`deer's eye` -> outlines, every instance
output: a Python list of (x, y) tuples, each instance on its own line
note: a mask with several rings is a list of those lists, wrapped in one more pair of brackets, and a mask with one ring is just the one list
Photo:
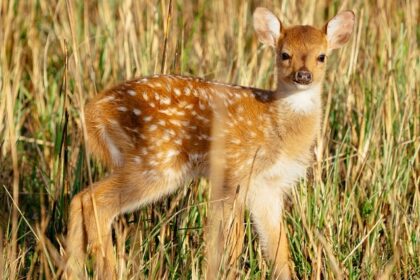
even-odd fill
[(285, 52), (282, 52), (281, 54), (281, 58), (283, 61), (288, 60), (291, 58), (289, 54)]
[(325, 54), (322, 54), (318, 56), (317, 60), (322, 63), (325, 62), (326, 56)]

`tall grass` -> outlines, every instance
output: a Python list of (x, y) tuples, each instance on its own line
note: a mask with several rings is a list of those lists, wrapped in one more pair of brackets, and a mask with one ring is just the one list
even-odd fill
[[(420, 133), (419, 54), (418, 43), (420, 35), (418, 1), (403, 0), (353, 1), (324, 0), (312, 1), (291, 0), (275, 1), (188, 1), (174, 0), (150, 1), (103, 1), (61, 0), (15, 1), (0, 0), (0, 240), (0, 272), (3, 279), (55, 279), (61, 277), (64, 264), (61, 258), (70, 198), (90, 182), (104, 177), (107, 171), (86, 156), (83, 127), (83, 104), (99, 91), (117, 82), (138, 76), (164, 72), (200, 76), (210, 79), (268, 88), (275, 87), (273, 52), (259, 44), (253, 34), (251, 12), (259, 5), (275, 10), (285, 24), (305, 23), (320, 26), (341, 8), (353, 9), (357, 15), (357, 26), (350, 45), (330, 57), (324, 92), (325, 118), (314, 152), (315, 160), (307, 179), (301, 182), (290, 197), (285, 215), (296, 279), (420, 279)], [(184, 187), (169, 199), (118, 219), (114, 224), (120, 279), (198, 279), (203, 277), (203, 229), (207, 207), (207, 182), (197, 181)], [(246, 221), (246, 245), (243, 252), (242, 269), (243, 279), (265, 279), (271, 270), (264, 261), (248, 215)]]

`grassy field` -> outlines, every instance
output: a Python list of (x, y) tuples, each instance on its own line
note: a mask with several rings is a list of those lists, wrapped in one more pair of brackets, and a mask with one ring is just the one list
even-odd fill
[[(312, 23), (320, 27), (340, 9), (353, 9), (358, 17), (354, 37), (347, 46), (330, 57), (324, 92), (324, 120), (314, 153), (315, 160), (306, 180), (300, 182), (290, 197), (285, 215), (296, 279), (420, 279), (420, 101), (419, 2), (414, 0), (370, 1), (357, 0), (209, 1), (191, 1), (173, 0), (169, 10), (170, 1), (115, 1), (49, 0), (15, 1), (0, 0), (0, 251), (0, 274), (2, 279), (56, 279), (61, 277), (63, 266), (62, 255), (69, 203), (73, 195), (93, 181), (105, 176), (106, 170), (86, 155), (81, 116), (85, 102), (99, 91), (122, 80), (155, 73), (176, 73), (265, 88), (275, 88), (273, 51), (258, 44), (252, 28), (252, 11), (258, 6), (265, 6), (276, 12), (285, 24)], [(200, 279), (203, 275), (201, 267), (204, 259), (203, 228), (206, 218), (208, 188), (205, 181), (193, 182), (162, 202), (118, 219), (114, 224), (116, 250), (121, 279)], [(271, 268), (264, 262), (249, 216), (245, 223), (247, 232), (242, 264), (242, 279), (266, 279)]]

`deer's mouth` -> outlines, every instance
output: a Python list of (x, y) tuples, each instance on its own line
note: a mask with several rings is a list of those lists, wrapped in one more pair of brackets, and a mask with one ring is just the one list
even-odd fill
[(305, 90), (311, 87), (311, 83), (306, 84), (300, 83), (296, 81), (292, 81), (295, 88), (299, 89), (300, 90)]
[(309, 85), (313, 82), (312, 81), (304, 80), (298, 80), (294, 78), (292, 80), (294, 84), (301, 85)]

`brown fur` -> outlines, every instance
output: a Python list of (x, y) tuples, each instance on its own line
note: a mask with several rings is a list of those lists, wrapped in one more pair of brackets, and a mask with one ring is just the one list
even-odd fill
[[(290, 279), (288, 247), (285, 231), (281, 221), (283, 194), (303, 175), (310, 158), (310, 150), (320, 125), (322, 111), (318, 84), (323, 80), (324, 64), (317, 61), (318, 54), (327, 52), (328, 44), (325, 33), (310, 26), (298, 26), (273, 32), (267, 29), (275, 18), (269, 11), (259, 8), (254, 15), (256, 30), (264, 42), (274, 45), (278, 54), (285, 50), (291, 54), (291, 60), (283, 61), (277, 56), (279, 85), (277, 91), (271, 91), (214, 83), (195, 78), (176, 76), (156, 76), (125, 82), (98, 95), (87, 104), (85, 113), (90, 152), (114, 170), (109, 177), (92, 185), (74, 197), (71, 204), (67, 250), (69, 257), (68, 277), (83, 275), (83, 263), (87, 247), (95, 258), (99, 276), (103, 279), (115, 278), (116, 263), (111, 240), (110, 227), (113, 219), (121, 213), (128, 212), (155, 201), (173, 192), (185, 181), (196, 176), (208, 176), (212, 141), (218, 141), (222, 144), (226, 163), (223, 169), (223, 181), (221, 186), (212, 190), (208, 226), (207, 279), (219, 277), (233, 278), (237, 277), (235, 266), (241, 252), (243, 243), (243, 214), (245, 206), (249, 208), (259, 234), (266, 257), (273, 265), (273, 278)], [(303, 67), (312, 72), (314, 89), (310, 86), (302, 91), (289, 77)], [(223, 133), (215, 135), (210, 133), (215, 126)], [(218, 111), (216, 104), (221, 104), (222, 110)], [(307, 105), (305, 97), (311, 99)]]

